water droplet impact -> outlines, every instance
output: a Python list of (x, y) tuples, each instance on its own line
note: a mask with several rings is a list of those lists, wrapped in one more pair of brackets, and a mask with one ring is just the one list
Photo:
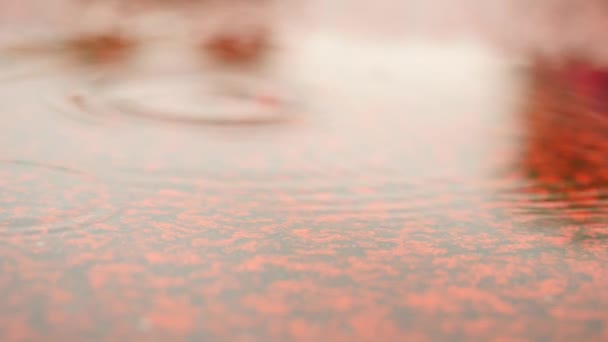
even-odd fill
[(210, 87), (203, 82), (192, 81), (185, 78), (172, 79), (165, 78), (149, 82), (143, 79), (113, 85), (106, 93), (95, 91), (88, 96), (84, 96), (81, 109), (88, 111), (95, 115), (101, 115), (99, 109), (103, 108), (104, 112), (112, 112), (133, 118), (147, 119), (156, 121), (200, 125), (248, 125), (281, 123), (294, 118), (288, 114), (289, 104), (283, 102), (281, 96), (271, 90), (267, 92), (262, 84), (258, 89), (252, 89), (242, 85), (235, 84), (223, 86)]

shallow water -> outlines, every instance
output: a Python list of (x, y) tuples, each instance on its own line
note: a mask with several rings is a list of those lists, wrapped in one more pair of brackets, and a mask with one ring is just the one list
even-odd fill
[[(181, 59), (180, 70), (164, 69), (162, 77), (134, 78), (121, 66), (76, 66), (59, 56), (56, 63), (40, 64), (40, 59), (3, 57), (0, 71), (0, 267), (0, 339), (103, 340), (299, 340), (512, 339), (574, 339), (601, 340), (607, 337), (608, 297), (608, 189), (606, 171), (608, 143), (605, 133), (608, 117), (587, 111), (588, 104), (571, 98), (564, 107), (561, 94), (542, 82), (530, 82), (512, 62), (474, 42), (372, 42), (337, 35), (312, 33), (298, 38), (298, 45), (282, 55), (282, 76), (296, 100), (280, 113), (291, 120), (210, 124), (203, 103), (186, 120), (167, 109), (153, 115), (136, 116), (107, 100), (110, 93), (93, 81), (105, 79), (112, 89), (124, 79), (133, 90), (140, 84), (191, 102), (197, 97), (181, 96), (197, 84), (183, 54), (161, 57)], [(162, 79), (183, 80), (178, 91)]]

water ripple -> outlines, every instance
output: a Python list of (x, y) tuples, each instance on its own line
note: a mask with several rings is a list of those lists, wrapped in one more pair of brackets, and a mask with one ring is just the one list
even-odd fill
[(24, 235), (39, 235), (69, 233), (104, 221), (115, 215), (118, 211), (111, 201), (107, 188), (97, 179), (92, 175), (70, 168), (27, 161), (14, 160), (0, 161), (0, 234), (8, 236)]

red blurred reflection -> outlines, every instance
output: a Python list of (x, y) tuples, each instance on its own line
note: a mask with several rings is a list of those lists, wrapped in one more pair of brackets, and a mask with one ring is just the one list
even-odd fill
[(586, 207), (593, 206), (593, 201), (600, 201), (601, 193), (608, 183), (608, 70), (594, 67), (588, 64), (572, 61), (558, 66), (538, 64), (533, 68), (529, 106), (523, 120), (526, 137), (521, 162), (526, 173), (543, 189), (561, 193), (571, 200), (580, 199)]

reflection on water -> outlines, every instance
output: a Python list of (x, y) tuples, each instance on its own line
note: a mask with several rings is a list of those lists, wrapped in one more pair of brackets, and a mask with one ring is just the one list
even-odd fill
[[(167, 42), (152, 44), (124, 59), (109, 64), (100, 59), (80, 59), (81, 64), (68, 64), (53, 69), (62, 82), (50, 81), (51, 94), (50, 110), (69, 119), (99, 127), (103, 125), (129, 124), (124, 134), (133, 135), (130, 139), (103, 138), (110, 150), (118, 149), (126, 169), (138, 169), (136, 163), (168, 165), (166, 173), (183, 182), (195, 184), (207, 172), (229, 175), (221, 184), (243, 184), (255, 174), (265, 174), (277, 192), (288, 191), (275, 181), (280, 178), (308, 184), (319, 193), (336, 193), (317, 188), (316, 183), (336, 182), (341, 176), (346, 188), (373, 188), (392, 179), (405, 179), (415, 187), (404, 193), (451, 193), (455, 196), (478, 196), (478, 202), (498, 196), (511, 214), (542, 220), (548, 219), (602, 222), (605, 218), (608, 194), (605, 156), (608, 144), (605, 137), (608, 121), (602, 113), (601, 74), (589, 76), (579, 65), (552, 69), (536, 66), (529, 75), (524, 113), (515, 116), (521, 85), (510, 67), (475, 49), (456, 52), (443, 64), (442, 80), (412, 69), (429, 47), (390, 50), (380, 44), (357, 42), (358, 58), (344, 61), (339, 53), (351, 53), (345, 40), (341, 51), (328, 36), (312, 36), (299, 38), (300, 50), (245, 67), (224, 66), (201, 61), (197, 51)], [(213, 125), (244, 126), (285, 123), (297, 118), (295, 103), (283, 103), (269, 94), (292, 90), (290, 82), (280, 82), (281, 78), (317, 85), (323, 91), (307, 94), (307, 101), (315, 103), (332, 115), (309, 117), (306, 127), (282, 137), (257, 135), (216, 142), (216, 148), (205, 147), (207, 133), (167, 130), (166, 123), (177, 123), (187, 126)], [(261, 91), (258, 107), (252, 106), (250, 94), (239, 105), (239, 86)], [(152, 120), (150, 128), (158, 135), (158, 143), (141, 134), (136, 118)], [(478, 84), (470, 83), (458, 93), (452, 90), (472, 72), (486, 79)], [(194, 146), (212, 160), (214, 165), (204, 165), (204, 161), (190, 158), (188, 152)], [(333, 72), (331, 81), (311, 78), (313, 70)], [(395, 201), (395, 209), (413, 202), (405, 198), (379, 198), (380, 202)], [(374, 186), (352, 177), (358, 173), (372, 172)], [(150, 183), (165, 184), (151, 172), (145, 172), (140, 177)], [(428, 96), (437, 96), (451, 111), (433, 105)], [(433, 216), (432, 200), (416, 210)], [(144, 146), (134, 157), (124, 146)], [(264, 185), (258, 182), (247, 196), (255, 196)], [(453, 65), (463, 62), (462, 75), (453, 71)], [(362, 216), (373, 213), (363, 209), (371, 203), (363, 202)], [(331, 202), (314, 204), (321, 210)], [(249, 146), (241, 145), (249, 138), (254, 139)], [(335, 205), (348, 207), (349, 201)], [(113, 180), (119, 173), (111, 170)], [(169, 150), (163, 141), (171, 141)], [(371, 117), (372, 111), (383, 111)], [(249, 158), (257, 162), (247, 165)], [(157, 155), (168, 159), (161, 162)], [(449, 55), (444, 48), (439, 53)]]
[(605, 93), (607, 82), (594, 82), (592, 77), (580, 77), (583, 71), (591, 76), (595, 72), (598, 78), (604, 76), (602, 71), (596, 70), (589, 66), (570, 64), (562, 67), (548, 68), (538, 66), (532, 80), (529, 105), (522, 117), (523, 133), (524, 137), (520, 165), (533, 183), (535, 191), (531, 195), (536, 204), (529, 208), (539, 211), (557, 211), (561, 215), (573, 219), (605, 222), (608, 214), (608, 137), (606, 133), (608, 129), (608, 117), (604, 109), (606, 102)]
[[(27, 58), (46, 61), (66, 56), (63, 73), (70, 73), (76, 89), (66, 96), (64, 107), (75, 106), (74, 110), (97, 116), (110, 112), (169, 122), (204, 125), (239, 125), (280, 123), (290, 119), (290, 111), (294, 111), (291, 86), (284, 76), (280, 50), (275, 33), (276, 29), (271, 0), (252, 4), (236, 1), (223, 4), (212, 2), (206, 4), (186, 2), (167, 8), (153, 2), (139, 4), (96, 1), (68, 5), (63, 16), (77, 18), (77, 22), (64, 24), (77, 26), (66, 32), (59, 32), (46, 38), (8, 47), (4, 52), (13, 52), (6, 60)], [(30, 70), (33, 65), (26, 62), (24, 69), (30, 73), (39, 73), (43, 70)], [(206, 20), (198, 21), (197, 12), (205, 13)], [(4, 78), (19, 78), (19, 73), (12, 72)], [(190, 23), (184, 31), (178, 24)]]

